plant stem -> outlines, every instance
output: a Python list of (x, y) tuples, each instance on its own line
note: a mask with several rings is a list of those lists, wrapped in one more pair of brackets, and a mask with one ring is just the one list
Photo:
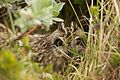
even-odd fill
[(5, 0), (5, 4), (7, 5), (7, 8), (10, 20), (12, 29), (14, 35), (16, 35), (15, 30), (14, 23), (13, 22), (12, 15), (10, 11), (10, 9), (8, 5), (8, 0)]
[(82, 30), (84, 30), (79, 18), (72, 4), (70, 0), (68, 0), (69, 3), (77, 19), (80, 25)]

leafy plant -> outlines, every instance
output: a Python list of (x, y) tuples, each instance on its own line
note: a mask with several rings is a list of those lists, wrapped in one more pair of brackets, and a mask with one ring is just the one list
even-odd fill
[(24, 9), (23, 14), (20, 14), (20, 18), (18, 18), (15, 22), (15, 24), (19, 25), (21, 28), (23, 32), (27, 30), (28, 28), (33, 26), (34, 25), (39, 25), (43, 24), (47, 27), (43, 27), (47, 30), (48, 30), (50, 26), (51, 25), (53, 24), (53, 20), (59, 21), (63, 21), (62, 19), (58, 18), (55, 17), (58, 16), (59, 12), (62, 8), (64, 4), (65, 3), (56, 3), (55, 1), (53, 2), (50, 0), (30, 0), (29, 4), (30, 3), (31, 4), (29, 8), (28, 6), (26, 10), (28, 11), (25, 11)]
[(0, 51), (0, 80), (2, 77), (2, 80), (19, 80), (20, 78), (20, 72), (22, 68), (22, 64), (16, 59), (15, 55), (13, 55), (13, 53), (11, 51), (3, 49), (3, 50)]

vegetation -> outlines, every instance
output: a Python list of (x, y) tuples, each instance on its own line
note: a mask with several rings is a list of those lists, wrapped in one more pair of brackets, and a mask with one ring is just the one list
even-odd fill
[[(17, 0), (0, 0), (0, 25), (2, 29), (4, 30), (0, 29), (0, 80), (120, 80), (120, 35), (119, 37), (120, 31), (120, 1), (118, 0), (91, 0), (91, 2), (86, 0), (76, 0), (75, 2), (71, 0), (55, 0), (57, 1), (51, 0)], [(75, 21), (78, 25), (83, 33), (84, 34), (83, 39), (85, 43), (85, 52), (84, 50), (82, 57), (79, 52), (77, 52), (72, 49), (70, 49), (71, 53), (75, 54), (74, 58), (81, 57), (79, 64), (76, 67), (71, 61), (69, 64), (66, 69), (63, 73), (55, 72), (53, 70), (52, 64), (45, 67), (44, 68), (31, 60), (31, 57), (33, 53), (29, 44), (29, 38), (25, 35), (28, 35), (32, 33), (32, 32), (37, 33), (33, 30), (40, 27), (40, 31), (43, 30), (44, 34), (51, 30), (50, 26), (55, 27), (57, 27), (53, 25), (55, 24), (58, 26), (57, 22), (58, 23), (66, 22), (69, 21), (68, 23)], [(80, 14), (79, 11), (79, 7), (81, 7), (81, 11), (89, 10), (87, 12), (87, 13)], [(72, 18), (64, 16), (64, 14), (69, 15), (69, 17), (71, 13)], [(85, 31), (86, 23), (88, 28), (87, 32)], [(4, 38), (5, 42), (2, 42), (2, 38)], [(68, 12), (63, 13), (66, 9)], [(84, 24), (83, 19), (85, 19), (85, 23)], [(2, 34), (6, 31), (6, 34)], [(6, 29), (5, 31), (4, 29), (5, 27)], [(21, 31), (19, 31), (20, 28)], [(17, 29), (18, 26), (18, 30)]]

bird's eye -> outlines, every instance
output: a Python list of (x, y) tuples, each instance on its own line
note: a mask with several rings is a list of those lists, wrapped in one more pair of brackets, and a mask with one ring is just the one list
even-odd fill
[(81, 39), (80, 38), (76, 38), (76, 45), (80, 45), (80, 41)]
[(58, 48), (58, 46), (63, 46), (63, 41), (61, 39), (56, 39), (54, 42), (54, 46), (55, 44)]

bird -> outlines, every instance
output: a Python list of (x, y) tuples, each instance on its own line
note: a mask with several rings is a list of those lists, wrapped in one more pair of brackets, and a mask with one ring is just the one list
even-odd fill
[[(69, 51), (66, 46), (70, 46), (71, 48), (75, 48), (73, 47), (77, 48), (81, 48), (81, 44), (80, 47), (78, 47), (79, 44), (77, 44), (75, 43), (74, 42), (75, 40), (78, 41), (77, 38), (73, 40), (71, 40), (73, 35), (75, 36), (79, 36), (78, 35), (73, 33), (77, 31), (75, 30), (78, 30), (76, 26), (72, 25), (74, 24), (72, 22), (70, 27), (65, 27), (63, 23), (59, 26), (58, 25), (58, 29), (57, 29), (53, 32), (51, 34), (45, 35), (36, 34), (34, 35), (30, 35), (30, 42), (31, 50), (35, 53), (36, 53), (33, 57), (32, 55), (32, 60), (35, 62), (39, 63), (40, 66), (44, 66), (42, 67), (49, 65), (47, 64), (52, 64), (53, 66), (53, 71), (59, 72), (58, 71), (62, 70), (63, 67), (67, 64), (68, 64), (69, 61), (72, 60), (71, 56), (69, 56), (70, 54), (69, 55)], [(75, 47), (75, 44), (77, 45), (77, 47)], [(78, 49), (80, 50), (82, 49)]]

